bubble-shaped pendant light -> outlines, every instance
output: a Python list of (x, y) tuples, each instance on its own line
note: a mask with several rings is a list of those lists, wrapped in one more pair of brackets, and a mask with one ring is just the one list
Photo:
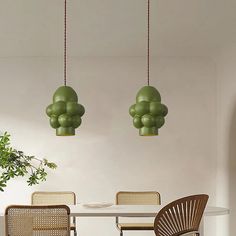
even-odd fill
[(133, 124), (135, 128), (139, 129), (139, 136), (153, 136), (158, 135), (158, 130), (163, 126), (165, 122), (165, 118), (163, 118), (167, 115), (168, 111), (167, 106), (161, 103), (161, 97), (159, 91), (154, 87), (150, 86), (150, 0), (147, 0), (147, 17), (148, 21), (147, 28), (147, 86), (142, 87), (138, 92), (136, 96), (136, 103), (132, 105), (129, 109), (129, 113), (133, 118)]
[(46, 113), (50, 118), (50, 124), (52, 128), (56, 129), (56, 136), (70, 136), (75, 135), (75, 129), (79, 127), (82, 121), (81, 118), (85, 112), (84, 107), (78, 103), (78, 97), (76, 93), (72, 87), (67, 86), (67, 0), (64, 0), (64, 86), (59, 87), (55, 92), (53, 96), (53, 103), (49, 105), (46, 109)]

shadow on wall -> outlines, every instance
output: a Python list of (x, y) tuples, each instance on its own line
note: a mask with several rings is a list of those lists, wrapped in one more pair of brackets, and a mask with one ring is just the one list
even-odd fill
[(236, 169), (236, 101), (234, 101), (234, 104), (233, 111), (230, 124), (229, 139), (229, 150), (228, 155), (229, 159), (228, 166), (229, 188), (229, 203), (230, 210), (229, 231), (231, 236), (236, 235), (236, 229), (235, 225), (236, 215)]

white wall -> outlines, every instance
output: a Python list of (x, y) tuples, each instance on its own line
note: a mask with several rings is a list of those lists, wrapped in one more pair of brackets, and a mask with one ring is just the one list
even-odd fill
[[(0, 105), (1, 109), (0, 122), (1, 131), (9, 131), (12, 135), (12, 144), (17, 148), (34, 155), (54, 161), (58, 164), (58, 170), (49, 172), (48, 181), (30, 189), (21, 179), (12, 181), (4, 193), (0, 193), (1, 205), (6, 206), (13, 203), (30, 203), (30, 193), (36, 190), (71, 190), (77, 193), (78, 202), (99, 201), (114, 201), (115, 193), (120, 190), (158, 190), (161, 194), (163, 204), (182, 196), (198, 193), (210, 193), (210, 204), (215, 204), (216, 179), (216, 85), (214, 64), (210, 60), (203, 58), (165, 58), (152, 60), (151, 75), (151, 84), (157, 87), (162, 95), (163, 101), (170, 109), (164, 126), (160, 131), (160, 135), (156, 137), (145, 138), (138, 136), (138, 130), (132, 127), (132, 120), (128, 113), (128, 109), (135, 101), (135, 95), (139, 88), (145, 85), (145, 58), (74, 58), (70, 60), (68, 84), (74, 87), (78, 91), (79, 99), (86, 109), (82, 124), (75, 137), (56, 137), (55, 132), (49, 125), (48, 119), (44, 111), (46, 106), (51, 103), (52, 96), (57, 87), (62, 84), (62, 62), (57, 58), (6, 58), (0, 60), (0, 92), (1, 96)], [(87, 236), (94, 234), (107, 235), (118, 235), (113, 219), (79, 219), (80, 235)], [(214, 229), (207, 227), (207, 235), (214, 235)]]
[(236, 180), (236, 144), (235, 146), (236, 138), (236, 69), (235, 65), (236, 55), (236, 44), (232, 44), (221, 48), (221, 49), (216, 57), (215, 56), (218, 81), (218, 99), (217, 114), (218, 120), (217, 124), (218, 128), (218, 138), (217, 145), (218, 149), (217, 162), (217, 203), (220, 205), (224, 205), (230, 208), (230, 217), (223, 217), (219, 218), (217, 224), (218, 228), (217, 229), (218, 235), (235, 235), (236, 233), (235, 223), (236, 217), (236, 204), (235, 206), (236, 192), (235, 188)]

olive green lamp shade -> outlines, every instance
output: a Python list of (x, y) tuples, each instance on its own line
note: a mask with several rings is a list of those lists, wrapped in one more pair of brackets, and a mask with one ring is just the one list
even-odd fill
[(74, 89), (68, 86), (60, 86), (56, 91), (53, 96), (53, 103), (49, 105), (46, 109), (46, 113), (50, 118), (50, 124), (52, 128), (56, 129), (56, 135), (59, 136), (70, 136), (75, 135), (75, 129), (79, 127), (80, 126), (82, 121), (81, 118), (84, 115), (85, 111), (84, 107), (80, 104), (78, 104), (78, 97)]
[(136, 104), (134, 104), (129, 108), (129, 112), (130, 114), (133, 118), (133, 124), (135, 128), (139, 129), (139, 135), (142, 136), (153, 136), (158, 135), (158, 129), (159, 129), (164, 125), (165, 121), (164, 117), (166, 116), (168, 112), (168, 107), (161, 103), (161, 98), (160, 94), (156, 88), (151, 86), (145, 86), (141, 88), (137, 94), (136, 99)]

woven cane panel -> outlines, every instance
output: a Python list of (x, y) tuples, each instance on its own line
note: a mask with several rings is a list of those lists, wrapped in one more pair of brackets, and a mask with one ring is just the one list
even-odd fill
[(118, 192), (116, 196), (116, 203), (122, 205), (160, 205), (160, 194), (157, 192)]
[(162, 209), (158, 214), (155, 219), (154, 224), (154, 230), (157, 236), (178, 236), (190, 232), (194, 232), (198, 231), (201, 219), (208, 200), (208, 195), (194, 195), (177, 200), (169, 204)]
[(32, 195), (32, 205), (61, 205), (59, 204), (73, 205), (76, 203), (75, 200), (75, 194), (72, 192), (34, 192)]
[(22, 208), (24, 207), (18, 208), (11, 207), (7, 210), (6, 221), (6, 225), (7, 235), (12, 236), (69, 236), (69, 226), (70, 222), (68, 213), (67, 209), (63, 208)]

